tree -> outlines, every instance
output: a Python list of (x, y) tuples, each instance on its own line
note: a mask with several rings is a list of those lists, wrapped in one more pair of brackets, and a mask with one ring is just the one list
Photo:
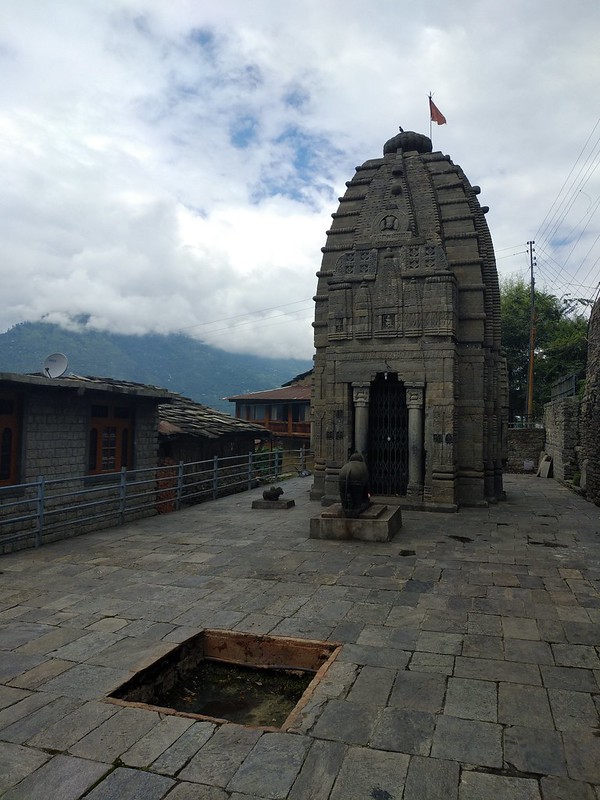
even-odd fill
[[(566, 298), (560, 299), (547, 292), (535, 291), (536, 323), (536, 332), (534, 360), (533, 416), (540, 417), (545, 403), (550, 400), (552, 384), (562, 377), (573, 374), (579, 379), (585, 376), (587, 345), (587, 319), (577, 311), (579, 303)], [(527, 411), (527, 391), (529, 360), (531, 299), (530, 286), (521, 279), (505, 279), (501, 284), (502, 339), (507, 358), (509, 391), (509, 411), (511, 418), (517, 415), (525, 415)]]

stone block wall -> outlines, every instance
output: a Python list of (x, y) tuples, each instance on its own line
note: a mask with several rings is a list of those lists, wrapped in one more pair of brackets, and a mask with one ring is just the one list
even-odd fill
[[(46, 480), (86, 475), (87, 470), (90, 402), (89, 397), (54, 393), (31, 393), (26, 402), (23, 417), (23, 467), (21, 480), (25, 483), (33, 481), (42, 475)], [(158, 449), (158, 411), (155, 403), (141, 402), (136, 405), (135, 415), (134, 466), (139, 469), (156, 466)]]
[(530, 471), (535, 472), (541, 454), (544, 448), (545, 436), (545, 432), (543, 428), (512, 428), (508, 430), (507, 441), (507, 462), (505, 466), (505, 471), (512, 473), (520, 473), (525, 472), (525, 462), (533, 462), (534, 468)]
[(579, 435), (579, 420), (580, 402), (578, 397), (568, 397), (547, 403), (544, 408), (544, 425), (546, 432), (545, 452), (553, 459), (553, 476), (560, 481), (571, 481), (579, 471), (578, 457)]

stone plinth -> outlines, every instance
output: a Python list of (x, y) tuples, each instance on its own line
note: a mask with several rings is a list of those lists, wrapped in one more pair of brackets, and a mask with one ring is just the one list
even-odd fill
[(342, 506), (338, 503), (329, 507), (317, 516), (310, 518), (310, 538), (323, 539), (375, 541), (389, 542), (402, 526), (401, 507), (374, 504), (357, 518), (345, 518), (342, 513)]
[(281, 510), (285, 510), (295, 506), (295, 502), (294, 499), (290, 499), (284, 500), (280, 499), (275, 501), (261, 499), (252, 501), (252, 509)]

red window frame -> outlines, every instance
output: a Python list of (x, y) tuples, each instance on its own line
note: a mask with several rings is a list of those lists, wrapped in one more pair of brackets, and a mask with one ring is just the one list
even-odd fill
[(19, 460), (21, 443), (22, 421), (22, 398), (15, 392), (0, 391), (0, 486), (9, 486), (19, 483)]

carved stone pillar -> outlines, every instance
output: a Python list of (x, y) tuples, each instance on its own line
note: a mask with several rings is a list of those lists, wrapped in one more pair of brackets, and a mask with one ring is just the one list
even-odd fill
[(408, 411), (408, 479), (407, 496), (423, 498), (423, 472), (424, 450), (423, 428), (424, 396), (423, 384), (419, 385), (406, 385), (406, 395)]
[(370, 385), (365, 383), (354, 383), (353, 388), (354, 418), (354, 434), (355, 450), (363, 455), (366, 459), (368, 448), (368, 425)]

